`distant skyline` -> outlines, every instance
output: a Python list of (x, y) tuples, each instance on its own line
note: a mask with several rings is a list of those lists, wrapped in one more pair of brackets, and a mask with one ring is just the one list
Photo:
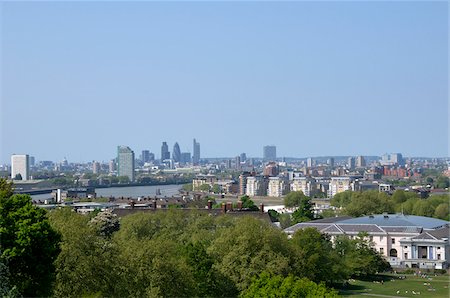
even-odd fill
[(262, 157), (263, 145), (276, 145), (278, 157), (370, 155), (399, 152), (406, 156), (449, 157), (448, 52), (448, 2), (352, 2), (0, 2), (1, 38), (1, 114), (0, 163), (10, 163), (11, 154), (30, 154), (38, 160), (101, 161), (115, 157), (118, 144), (128, 146), (138, 154), (145, 148), (159, 156), (163, 140), (172, 148), (177, 141), (182, 152), (193, 152), (192, 139), (201, 142), (201, 157), (232, 157), (244, 152), (250, 157)]

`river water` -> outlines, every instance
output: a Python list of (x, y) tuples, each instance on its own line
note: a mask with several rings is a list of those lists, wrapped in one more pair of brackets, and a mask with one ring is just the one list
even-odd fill
[[(155, 197), (158, 189), (159, 189), (161, 194), (157, 197), (171, 196), (174, 195), (179, 194), (179, 190), (181, 189), (182, 185), (171, 184), (173, 185), (164, 185), (142, 186), (119, 187), (103, 188), (98, 188), (95, 190), (98, 197), (129, 197), (136, 198), (146, 196)], [(33, 200), (43, 200), (51, 198), (51, 194), (50, 193), (46, 194), (33, 195), (31, 196)]]

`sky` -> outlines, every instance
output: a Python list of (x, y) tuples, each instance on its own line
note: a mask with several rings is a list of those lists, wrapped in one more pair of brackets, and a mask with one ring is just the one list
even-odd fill
[(138, 156), (143, 149), (150, 149), (159, 159), (162, 141), (166, 141), (171, 152), (175, 142), (179, 143), (182, 151), (192, 152), (192, 138), (200, 142), (202, 157), (233, 157), (245, 151), (249, 157), (261, 157), (263, 145), (277, 145), (277, 156), (298, 157), (340, 155), (380, 155), (391, 152), (401, 152), (405, 156), (448, 157), (449, 114), (448, 95), (448, 2), (143, 2), (125, 2), (0, 2), (1, 37), (1, 116), (0, 163), (10, 163), (10, 154), (31, 154), (38, 160), (105, 161), (115, 157), (118, 145), (129, 145)]

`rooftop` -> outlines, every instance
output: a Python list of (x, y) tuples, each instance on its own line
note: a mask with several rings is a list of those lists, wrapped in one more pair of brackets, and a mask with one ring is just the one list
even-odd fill
[(433, 230), (446, 225), (450, 222), (434, 218), (420, 216), (399, 214), (379, 214), (377, 215), (373, 215), (362, 217), (343, 220), (338, 222), (340, 224), (373, 224), (384, 227), (421, 227), (425, 229), (433, 229)]

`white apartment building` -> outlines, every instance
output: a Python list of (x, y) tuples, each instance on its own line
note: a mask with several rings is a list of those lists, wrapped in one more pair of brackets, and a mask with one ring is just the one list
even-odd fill
[(29, 180), (30, 178), (30, 170), (29, 155), (19, 155), (15, 154), (11, 156), (11, 179), (15, 179), (16, 176), (19, 175), (22, 177), (22, 180)]
[(450, 253), (449, 234), (449, 230), (450, 222), (434, 218), (418, 216), (398, 214), (381, 214), (357, 218), (330, 218), (301, 223), (299, 223), (284, 230), (287, 234), (291, 235), (301, 228), (312, 227), (316, 228), (323, 233), (330, 234), (332, 241), (339, 235), (346, 235), (351, 238), (356, 237), (361, 232), (366, 232), (375, 250), (385, 257), (394, 268), (414, 268), (437, 269), (445, 269), (449, 268)]
[(289, 189), (289, 185), (287, 181), (284, 179), (280, 177), (269, 177), (267, 195), (273, 197), (280, 197), (286, 194), (288, 189)]
[(264, 177), (258, 176), (249, 176), (248, 178), (247, 176), (246, 187), (246, 195), (249, 196), (258, 196), (265, 195), (265, 186), (266, 184), (264, 180)]
[(329, 186), (329, 190), (328, 197), (332, 198), (335, 195), (339, 193), (343, 192), (347, 190), (353, 190), (352, 185), (354, 179), (350, 177), (332, 177)]
[(313, 179), (305, 177), (294, 177), (291, 183), (290, 187), (291, 191), (301, 191), (307, 196), (309, 196), (313, 194), (315, 189), (315, 184)]

